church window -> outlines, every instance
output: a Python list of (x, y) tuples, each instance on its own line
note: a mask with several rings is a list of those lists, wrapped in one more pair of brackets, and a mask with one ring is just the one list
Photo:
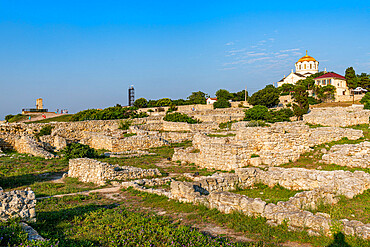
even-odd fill
[(327, 81), (329, 86), (330, 84), (331, 86), (331, 79), (329, 79)]
[(312, 64), (310, 64), (310, 69), (312, 69)]
[(326, 80), (322, 80), (322, 85), (326, 85)]
[(304, 69), (306, 69), (306, 64), (304, 64)]

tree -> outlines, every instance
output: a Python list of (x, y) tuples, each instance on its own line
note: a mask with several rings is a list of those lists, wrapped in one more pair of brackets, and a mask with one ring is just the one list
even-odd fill
[(361, 104), (367, 104), (365, 103), (370, 102), (370, 92), (367, 92), (360, 101)]
[(269, 107), (274, 107), (278, 105), (279, 103), (279, 91), (272, 85), (267, 85), (265, 88), (258, 91), (251, 96), (248, 101), (251, 105), (261, 105), (271, 108)]
[(279, 87), (276, 89), (279, 91), (280, 95), (287, 95), (292, 91), (294, 91), (294, 85), (289, 83), (285, 83), (283, 84)]
[(331, 100), (331, 101), (335, 99), (335, 95), (336, 89), (333, 85), (327, 85), (323, 87), (319, 86), (317, 90), (317, 96), (321, 101), (325, 102)]
[(159, 101), (155, 100), (149, 100), (147, 106), (148, 107), (156, 107), (157, 106), (157, 102)]
[(207, 95), (203, 92), (199, 91), (197, 92), (192, 92), (192, 94), (187, 98), (189, 102), (189, 103), (194, 104), (206, 104), (206, 99)]
[(156, 106), (169, 106), (171, 103), (172, 102), (171, 99), (167, 98), (163, 98), (163, 99), (158, 100)]
[(221, 99), (223, 99), (228, 100), (232, 98), (232, 96), (229, 91), (228, 91), (224, 89), (220, 89), (216, 92), (216, 96), (218, 100)]
[(219, 108), (229, 108), (231, 106), (230, 102), (226, 99), (224, 98), (220, 98), (222, 99), (217, 99), (216, 103), (215, 101), (213, 105), (214, 107), (214, 109)]
[(347, 84), (348, 87), (352, 89), (356, 88), (357, 86), (358, 80), (354, 70), (353, 67), (348, 67), (350, 68), (347, 68), (345, 72), (345, 76)]
[(293, 111), (294, 115), (297, 117), (297, 120), (302, 120), (303, 118), (302, 116), (307, 113), (309, 108), (308, 97), (308, 93), (305, 88), (304, 85), (298, 85), (294, 88), (294, 92), (293, 96), (295, 104), (294, 102), (293, 105)]
[(231, 93), (231, 100), (234, 101), (244, 101), (245, 99), (245, 95), (248, 99), (248, 91), (246, 96), (245, 94), (245, 90), (243, 90), (235, 93)]
[(144, 98), (140, 98), (136, 100), (135, 99), (134, 106), (139, 108), (143, 108), (147, 107), (148, 103), (148, 101)]
[(356, 86), (359, 86), (365, 89), (370, 89), (370, 74), (362, 73), (360, 74), (362, 75), (357, 75), (358, 81), (358, 85)]

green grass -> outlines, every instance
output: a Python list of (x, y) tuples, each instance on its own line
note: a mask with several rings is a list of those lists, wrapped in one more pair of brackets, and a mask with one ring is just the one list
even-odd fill
[(37, 204), (38, 218), (36, 223), (32, 225), (40, 234), (46, 238), (59, 241), (59, 246), (106, 246), (110, 247), (117, 246), (264, 246), (263, 244), (253, 243), (232, 243), (228, 239), (220, 237), (215, 238), (202, 234), (197, 230), (184, 225), (173, 223), (169, 218), (128, 208), (123, 205), (113, 204), (109, 201), (97, 195), (91, 196), (78, 196), (59, 198), (55, 198), (43, 200)]
[(245, 189), (239, 189), (231, 192), (233, 192), (238, 194), (245, 195), (251, 198), (260, 198), (268, 203), (275, 203), (275, 204), (279, 201), (288, 201), (290, 197), (292, 197), (297, 193), (301, 191), (297, 191), (289, 190), (279, 185), (277, 185), (271, 188), (266, 185), (262, 184), (255, 184), (253, 187)]
[(123, 135), (125, 136), (123, 137), (129, 137), (138, 135), (135, 133), (127, 133)]
[(313, 212), (322, 212), (330, 214), (332, 218), (337, 220), (344, 219), (354, 220), (358, 220), (366, 224), (370, 224), (370, 188), (362, 194), (356, 196), (352, 199), (347, 198), (343, 196), (341, 196), (340, 200), (337, 204), (333, 205), (322, 204), (318, 206), (318, 208)]
[(51, 118), (35, 121), (27, 122), (28, 123), (42, 123), (59, 122), (71, 122), (72, 120), (72, 118), (73, 114), (65, 114), (63, 115)]
[(355, 125), (346, 127), (346, 128), (350, 128), (360, 130), (362, 130), (364, 135), (364, 139), (366, 140), (370, 140), (370, 133), (369, 124), (362, 124), (360, 125)]
[(7, 121), (10, 123), (14, 123), (26, 120), (29, 118), (29, 115), (26, 115), (18, 114), (14, 116)]
[(306, 123), (307, 126), (309, 126), (309, 128), (314, 128), (323, 127), (327, 127), (329, 126), (325, 126), (320, 124), (316, 124)]
[[(206, 222), (213, 223), (230, 228), (242, 233), (247, 237), (265, 242), (277, 244), (294, 241), (304, 243), (310, 243), (316, 246), (327, 246), (333, 242), (333, 238), (321, 236), (320, 237), (310, 236), (304, 231), (289, 231), (286, 225), (283, 224), (276, 227), (269, 226), (266, 222), (266, 219), (261, 217), (250, 217), (237, 212), (230, 214), (224, 214), (215, 209), (208, 209), (207, 207), (200, 205), (199, 206), (188, 203), (182, 203), (175, 200), (170, 200), (166, 197), (137, 191), (130, 188), (125, 190), (124, 192), (137, 197), (131, 199), (136, 201), (140, 200), (146, 207), (160, 208), (169, 212), (182, 213), (186, 214), (187, 219), (198, 221), (199, 223)], [(345, 241), (352, 246), (370, 246), (370, 242), (350, 236), (346, 236)]]
[(3, 189), (7, 191), (14, 190), (20, 190), (29, 187), (34, 191), (37, 197), (48, 196), (52, 195), (78, 192), (98, 188), (98, 186), (90, 183), (82, 183), (74, 178), (65, 178), (63, 183), (55, 183), (50, 180), (60, 177), (63, 173), (68, 171), (68, 161), (64, 159), (59, 159), (45, 160), (44, 158), (36, 157), (32, 157), (22, 154), (12, 153), (7, 153), (11, 156), (0, 157), (0, 184)]

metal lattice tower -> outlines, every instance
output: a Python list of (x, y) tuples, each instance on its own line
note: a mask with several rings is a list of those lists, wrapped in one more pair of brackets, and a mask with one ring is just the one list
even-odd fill
[(133, 85), (131, 85), (128, 90), (128, 104), (129, 106), (133, 106), (134, 105), (135, 97), (134, 93), (134, 89)]

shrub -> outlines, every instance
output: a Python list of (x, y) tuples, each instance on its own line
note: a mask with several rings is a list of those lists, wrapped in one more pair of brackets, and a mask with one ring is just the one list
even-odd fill
[(370, 102), (370, 92), (367, 92), (360, 101), (361, 104), (367, 104), (365, 103)]
[(5, 118), (6, 121), (9, 122), (9, 120), (13, 118), (15, 116), (10, 114), (8, 115), (6, 115)]
[(51, 135), (52, 130), (54, 127), (55, 126), (47, 125), (43, 127), (42, 127), (38, 133), (34, 135), (36, 136), (35, 137), (39, 140), (40, 137), (46, 135)]
[(365, 103), (364, 108), (365, 109), (370, 110), (370, 101), (369, 101)]
[(145, 112), (137, 113), (137, 108), (135, 107), (126, 107), (124, 108), (120, 106), (116, 106), (114, 107), (110, 107), (102, 110), (92, 109), (81, 111), (77, 113), (72, 116), (72, 121), (96, 120), (107, 120), (118, 119), (137, 118), (144, 117), (148, 116)]
[(124, 120), (126, 121), (121, 121), (120, 120), (118, 129), (124, 130), (128, 130), (132, 123), (132, 121), (128, 120)]
[(266, 121), (272, 123), (277, 122), (290, 121), (290, 116), (291, 118), (293, 116), (293, 112), (290, 108), (286, 108), (278, 110), (268, 110), (268, 108), (264, 106), (258, 105), (245, 111), (245, 116), (244, 120), (248, 121), (255, 120), (261, 120)]
[(292, 105), (293, 104), (290, 103), (286, 104), (286, 107), (291, 107)]
[(164, 99), (161, 99), (157, 101), (157, 105), (155, 105), (160, 107), (161, 105), (162, 107), (164, 106), (168, 106), (172, 103), (171, 99), (167, 98), (162, 98)]
[(172, 103), (167, 111), (168, 113), (173, 112), (178, 110), (178, 107), (175, 105), (173, 104)]
[(143, 108), (147, 107), (148, 103), (148, 101), (144, 98), (140, 98), (136, 100), (135, 99), (134, 106), (139, 108)]
[(68, 145), (61, 151), (63, 155), (64, 154), (65, 159), (82, 158), (94, 158), (99, 157), (99, 156), (96, 150), (92, 148), (91, 148), (87, 145), (82, 144), (78, 143), (73, 143)]
[(261, 155), (255, 154), (251, 154), (251, 158), (261, 157), (259, 156)]
[(232, 105), (231, 104), (227, 99), (223, 98), (219, 99), (213, 104), (214, 109), (219, 108), (228, 108)]
[(166, 114), (166, 115), (163, 120), (173, 122), (186, 122), (191, 124), (200, 123), (200, 121), (192, 118), (185, 114), (180, 113), (176, 112), (174, 113), (170, 113)]
[(257, 105), (245, 111), (245, 116), (244, 120), (248, 121), (253, 120), (265, 120), (269, 117), (267, 117), (269, 111), (267, 107), (265, 106), (259, 105)]

